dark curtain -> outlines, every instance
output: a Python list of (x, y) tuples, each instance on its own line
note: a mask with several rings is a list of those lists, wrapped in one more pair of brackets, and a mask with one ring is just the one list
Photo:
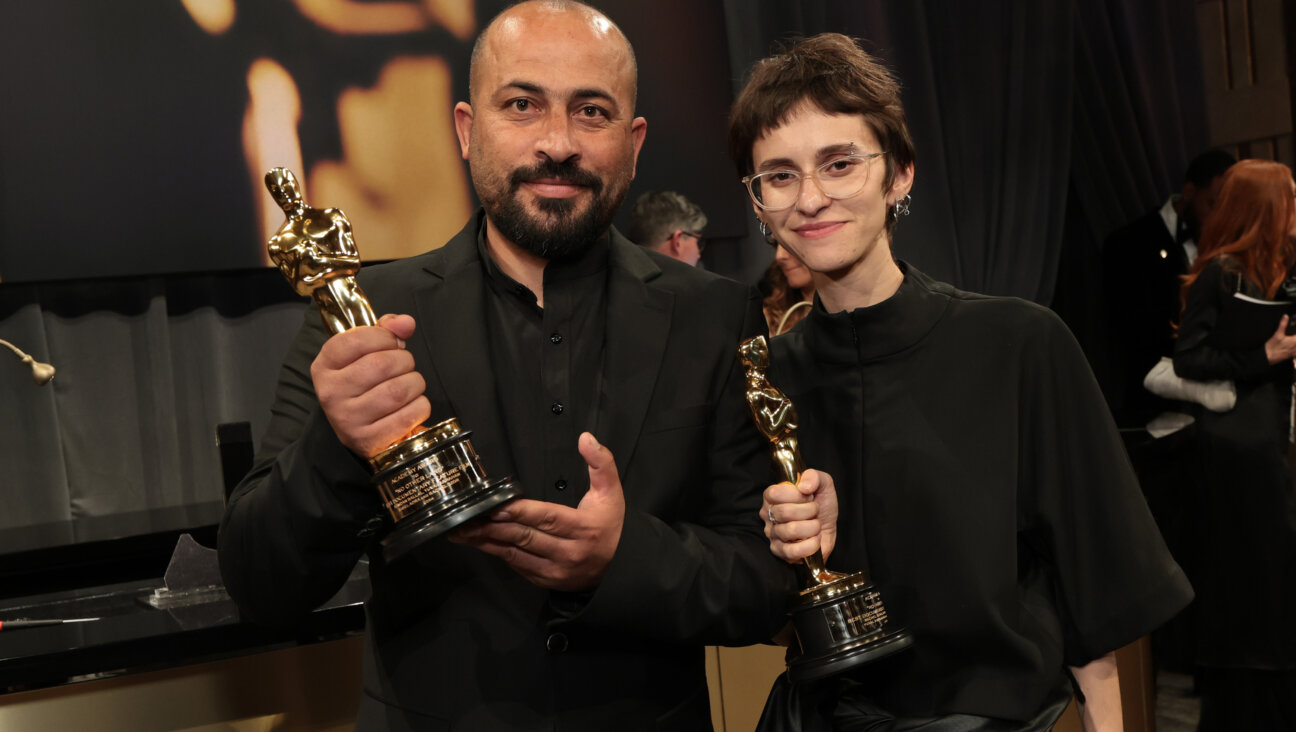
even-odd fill
[(1082, 300), (1098, 288), (1094, 280), (1058, 285), (1060, 267), (1070, 246), (1095, 257), (1103, 236), (1167, 194), (1185, 159), (1204, 143), (1204, 117), (1192, 0), (1026, 2), (1011, 0), (975, 2), (798, 2), (726, 0), (730, 48), (738, 89), (749, 65), (789, 37), (833, 30), (861, 38), (866, 49), (881, 57), (901, 78), (906, 109), (918, 152), (912, 212), (895, 231), (894, 252), (931, 274), (969, 290), (1019, 296), (1049, 305), (1059, 288)]
[[(857, 36), (899, 73), (918, 152), (913, 211), (896, 230), (895, 252), (933, 275), (968, 289), (1053, 303), (1086, 343), (1102, 341), (1085, 314), (1092, 310), (1098, 248), (1106, 233), (1164, 200), (1205, 138), (1192, 0), (1108, 0), (941, 2), (723, 0), (728, 50), (736, 90), (751, 64), (785, 36), (835, 30)], [(212, 431), (221, 422), (250, 421), (258, 438), (267, 417), (278, 365), (303, 311), (276, 271), (0, 286), (0, 335), (60, 369), (52, 385), (36, 388), (18, 361), (0, 352), (0, 495), (6, 506), (0, 529), (221, 499), (221, 475)], [(749, 236), (709, 248), (716, 271), (751, 282), (771, 259), (751, 220)], [(731, 192), (748, 204), (736, 181)]]
[(1101, 314), (1101, 244), (1115, 230), (1163, 204), (1170, 194), (1179, 190), (1188, 160), (1208, 147), (1201, 61), (1192, 1), (1186, 0), (1158, 0), (1138, 3), (1076, 3), (1078, 22), (1073, 147), (1066, 218), (1052, 307), (1067, 321), (1089, 356), (1100, 381), (1106, 384), (1113, 378)]
[(267, 419), (278, 366), (302, 318), (303, 307), (275, 270), (253, 272), (0, 286), (0, 337), (57, 368), (56, 378), (44, 387), (35, 386), (25, 365), (0, 352), (0, 500), (7, 508), (0, 516), (0, 529), (69, 522), (66, 539), (76, 539), (75, 520), (223, 500), (220, 465), (214, 436), (217, 423), (249, 421), (258, 436)]

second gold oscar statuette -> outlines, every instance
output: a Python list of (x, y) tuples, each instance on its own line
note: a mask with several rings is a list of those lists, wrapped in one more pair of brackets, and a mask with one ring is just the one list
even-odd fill
[[(874, 586), (866, 570), (848, 574), (835, 573), (827, 569), (821, 551), (816, 551), (802, 562), (808, 574), (805, 588), (796, 597), (789, 612), (802, 651), (789, 662), (789, 679), (794, 682), (808, 681), (838, 673), (850, 667), (887, 656), (911, 645), (914, 639), (908, 632), (891, 624), (880, 594)], [(769, 347), (764, 335), (740, 343), (738, 354), (746, 369), (746, 396), (754, 421), (770, 443), (771, 455), (781, 480), (797, 484), (805, 469), (799, 445), (797, 414), (792, 401), (769, 381), (766, 373), (769, 367)]]

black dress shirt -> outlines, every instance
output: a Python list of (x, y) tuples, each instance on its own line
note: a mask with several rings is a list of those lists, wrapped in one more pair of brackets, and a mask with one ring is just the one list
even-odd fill
[(604, 236), (578, 256), (549, 261), (543, 275), (544, 308), (539, 306), (535, 294), (502, 271), (488, 254), (484, 226), (479, 231), (477, 242), (487, 282), (485, 312), (496, 384), (518, 480), (528, 497), (574, 507), (588, 488), (588, 470), (576, 447), (581, 431), (594, 431), (604, 343), (609, 236)]

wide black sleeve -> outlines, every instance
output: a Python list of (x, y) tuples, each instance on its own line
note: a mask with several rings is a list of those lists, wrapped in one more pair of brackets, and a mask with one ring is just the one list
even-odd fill
[(1133, 641), (1164, 623), (1189, 602), (1193, 594), (1185, 575), (1171, 557), (1150, 514), (1114, 424), (1079, 347), (1065, 326), (1050, 313), (1028, 327), (1034, 334), (1024, 355), (1020, 445), (1023, 540), (1054, 569), (1056, 602), (1063, 625), (1064, 657), (1068, 665), (1079, 666)]
[(1206, 265), (1189, 289), (1173, 358), (1175, 373), (1181, 377), (1200, 381), (1219, 380), (1249, 380), (1263, 378), (1271, 368), (1263, 345), (1247, 350), (1223, 350), (1209, 344), (1209, 337), (1215, 328), (1223, 303), (1237, 287), (1237, 273), (1227, 273), (1215, 259)]
[(341, 587), (368, 544), (366, 528), (382, 507), (363, 462), (340, 443), (318, 404), (309, 374), (310, 365), (327, 336), (319, 312), (311, 307), (281, 369), (272, 414), (252, 469), (232, 494), (218, 534), (219, 562), (226, 587), (245, 615), (259, 622), (284, 623), (321, 605)]
[[(720, 346), (727, 349), (727, 364), (707, 432), (707, 465), (690, 486), (680, 486), (680, 502), (689, 507), (680, 520), (667, 520), (644, 511), (628, 509), (620, 542), (603, 580), (574, 621), (602, 627), (620, 629), (671, 642), (743, 645), (767, 640), (784, 625), (787, 600), (798, 589), (791, 566), (771, 555), (759, 515), (763, 489), (773, 480), (768, 451), (747, 410), (742, 369), (736, 355), (739, 341), (766, 332), (759, 298), (753, 290), (741, 323)], [(669, 454), (654, 459), (671, 460)]]

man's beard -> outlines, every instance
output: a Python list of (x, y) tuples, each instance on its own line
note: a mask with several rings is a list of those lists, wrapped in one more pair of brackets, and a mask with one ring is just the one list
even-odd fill
[[(507, 193), (503, 196), (481, 196), (482, 204), (495, 227), (506, 238), (528, 252), (550, 260), (576, 256), (584, 252), (606, 233), (628, 189), (629, 179), (617, 180), (608, 186), (597, 176), (580, 168), (573, 158), (561, 163), (549, 160), (533, 167), (514, 170), (509, 179)], [(583, 212), (577, 212), (577, 198), (537, 198), (537, 206), (541, 213), (537, 216), (528, 211), (518, 192), (524, 183), (540, 179), (557, 179), (585, 187), (592, 193), (592, 199)]]

